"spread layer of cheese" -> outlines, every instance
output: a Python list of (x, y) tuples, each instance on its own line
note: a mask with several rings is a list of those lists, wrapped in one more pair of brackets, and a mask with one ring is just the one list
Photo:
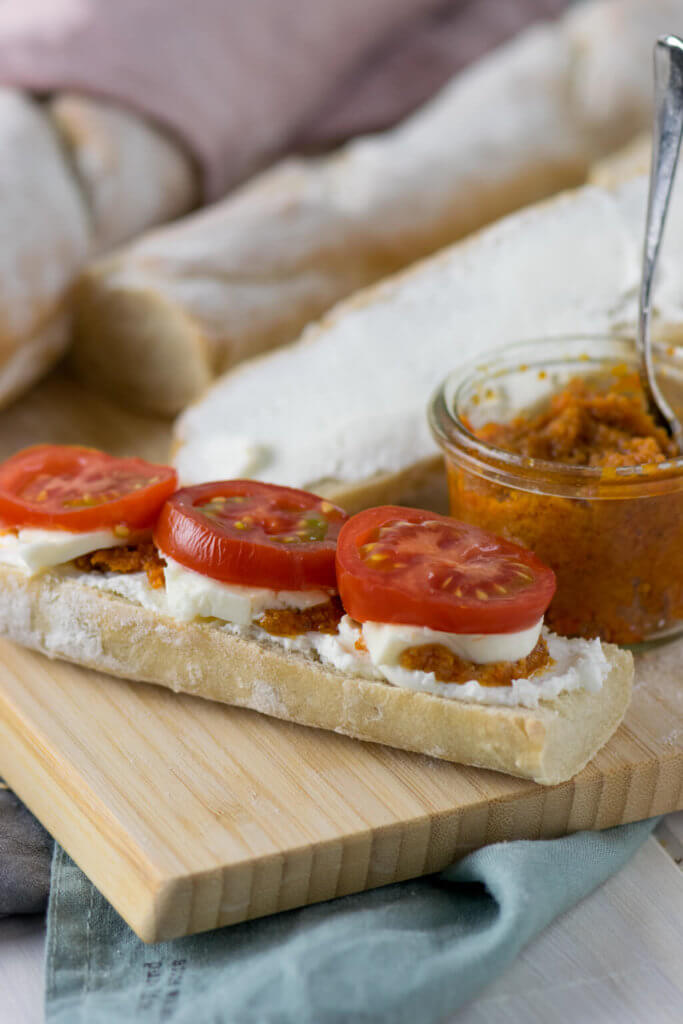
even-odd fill
[[(269, 634), (252, 622), (241, 624), (216, 617), (215, 626), (241, 638), (277, 645), (287, 651), (320, 660), (324, 665), (354, 677), (365, 678), (445, 698), (491, 705), (537, 707), (540, 701), (552, 699), (562, 693), (581, 688), (595, 692), (600, 690), (609, 670), (609, 665), (599, 640), (590, 641), (558, 637), (538, 625), (514, 636), (528, 644), (538, 629), (546, 640), (553, 665), (529, 679), (514, 680), (510, 686), (482, 686), (474, 680), (461, 684), (439, 682), (432, 673), (404, 670), (398, 664), (397, 648), (385, 647), (386, 656), (393, 664), (375, 663), (368, 649), (356, 646), (361, 639), (368, 646), (360, 625), (347, 616), (342, 617), (337, 634), (307, 633), (292, 637), (280, 637)], [(144, 573), (83, 573), (69, 567), (58, 571), (81, 583), (122, 597), (158, 613), (171, 615), (165, 590), (151, 588)], [(416, 637), (412, 633), (410, 646)]]
[(555, 698), (561, 693), (581, 688), (594, 692), (600, 691), (609, 670), (609, 665), (599, 640), (566, 639), (539, 628), (545, 639), (553, 663), (545, 670), (529, 678), (518, 679), (505, 686), (483, 686), (475, 680), (462, 683), (446, 683), (438, 681), (433, 673), (402, 669), (398, 663), (398, 657), (391, 657), (391, 663), (376, 663), (369, 651), (359, 650), (357, 643), (364, 638), (364, 632), (358, 623), (345, 616), (340, 622), (338, 634), (331, 636), (318, 636), (314, 646), (322, 661), (349, 674), (383, 679), (393, 685), (446, 698), (492, 705), (538, 707), (539, 701)]
[(62, 530), (47, 530), (27, 527), (18, 530), (18, 534), (10, 533), (0, 533), (0, 562), (19, 568), (31, 575), (36, 575), (61, 564), (98, 549), (124, 545), (131, 543), (130, 536), (119, 537), (111, 530), (106, 529), (93, 531), (73, 532)]
[[(301, 343), (281, 349), (220, 378), (200, 401), (190, 406), (177, 420), (175, 465), (184, 484), (240, 473), (253, 464), (255, 477), (314, 490), (323, 482), (362, 482), (384, 473), (400, 473), (437, 454), (424, 411), (430, 395), (449, 370), (491, 348), (528, 338), (576, 334), (606, 334), (631, 322), (635, 315), (647, 183), (641, 179), (613, 191), (589, 186), (505, 218), (480, 233), (343, 304), (320, 324), (309, 327)], [(673, 228), (668, 231), (657, 298), (659, 312), (680, 322), (683, 306), (678, 260), (682, 234)], [(683, 190), (673, 197), (670, 217), (676, 225), (683, 224)]]

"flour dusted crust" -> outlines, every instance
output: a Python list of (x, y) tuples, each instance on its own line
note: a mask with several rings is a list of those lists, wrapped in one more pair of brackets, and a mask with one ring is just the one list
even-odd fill
[(646, 133), (638, 136), (622, 149), (598, 162), (590, 171), (588, 180), (593, 184), (609, 188), (613, 188), (636, 177), (646, 175), (649, 171), (652, 146), (652, 137)]
[(59, 307), (46, 321), (38, 326), (33, 334), (26, 336), (3, 363), (0, 358), (0, 405), (8, 403), (28, 389), (31, 384), (43, 376), (57, 361), (68, 345), (71, 322), (67, 313)]
[(3, 226), (3, 244), (0, 253), (0, 405), (6, 404), (42, 374), (66, 349), (69, 333), (63, 304), (66, 291), (86, 257), (89, 241), (89, 229), (85, 204), (49, 118), (39, 105), (14, 90), (0, 88), (0, 202)]
[(615, 647), (604, 645), (612, 669), (599, 694), (574, 690), (534, 710), (473, 705), (397, 688), (385, 683), (350, 677), (297, 653), (286, 653), (279, 646), (240, 638), (208, 623), (178, 623), (116, 596), (94, 590), (81, 583), (52, 576), (30, 579), (4, 566), (0, 570), (0, 632), (12, 640), (43, 653), (126, 678), (163, 685), (171, 689), (248, 708), (282, 719), (449, 760), (502, 771), (552, 786), (576, 774), (617, 729), (629, 703), (633, 674), (633, 656)]
[(61, 357), (71, 340), (70, 298), (73, 282), (89, 255), (123, 240), (157, 222), (180, 214), (192, 207), (197, 191), (194, 168), (179, 146), (140, 118), (101, 101), (65, 94), (42, 105), (13, 89), (0, 87), (0, 206), (2, 210), (3, 244), (0, 254), (0, 406), (8, 403), (41, 376)]
[(49, 101), (48, 108), (66, 146), (87, 201), (92, 227), (91, 254), (107, 250), (156, 224), (168, 221), (189, 211), (198, 202), (199, 192), (198, 175), (191, 159), (176, 140), (169, 137), (142, 116), (99, 98), (61, 92)]
[[(82, 379), (127, 403), (162, 415), (174, 413), (199, 395), (206, 382), (242, 359), (293, 340), (302, 328), (341, 298), (520, 207), (583, 181), (592, 162), (621, 146), (650, 123), (651, 112), (651, 47), (658, 33), (683, 29), (679, 0), (602, 0), (577, 6), (558, 22), (534, 26), (461, 73), (431, 102), (395, 130), (354, 141), (330, 158), (286, 161), (224, 201), (191, 218), (153, 234), (86, 270), (79, 290), (75, 364)], [(149, 338), (155, 336), (155, 350), (149, 353)]]

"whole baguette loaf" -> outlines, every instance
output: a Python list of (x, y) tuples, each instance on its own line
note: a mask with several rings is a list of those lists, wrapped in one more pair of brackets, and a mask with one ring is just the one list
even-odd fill
[[(513, 215), (407, 271), (345, 301), (304, 334), (296, 344), (241, 365), (214, 384), (203, 399), (186, 410), (175, 424), (175, 464), (184, 483), (249, 475), (322, 493), (353, 511), (372, 504), (403, 503), (436, 507), (445, 500), (445, 474), (427, 423), (426, 407), (433, 390), (461, 360), (510, 342), (570, 333), (603, 334), (627, 330), (635, 321), (647, 181), (638, 178), (613, 191), (588, 185)], [(655, 299), (655, 309), (668, 328), (667, 343), (675, 342), (683, 322), (683, 185), (673, 195)]]
[(0, 208), (4, 233), (0, 263), (0, 406), (7, 404), (45, 373), (64, 353), (71, 338), (71, 290), (76, 277), (88, 256), (107, 248), (156, 223), (188, 211), (196, 199), (195, 169), (178, 146), (141, 118), (101, 101), (65, 95), (41, 105), (15, 90), (1, 88), (0, 93)]
[(187, 213), (199, 201), (199, 176), (192, 160), (178, 141), (168, 136), (144, 117), (105, 100), (71, 93), (59, 93), (48, 102), (48, 109), (59, 131), (86, 199), (91, 221), (90, 256), (104, 252), (152, 227)]
[(286, 720), (449, 760), (501, 771), (549, 785), (564, 781), (578, 772), (616, 730), (624, 715), (631, 696), (633, 666), (631, 653), (604, 644), (611, 670), (598, 694), (578, 689), (541, 704), (537, 709), (484, 706), (401, 689), (382, 682), (347, 675), (297, 652), (285, 652), (278, 645), (243, 639), (207, 622), (181, 623), (119, 597), (96, 590), (80, 582), (51, 575), (30, 579), (17, 570), (0, 566), (0, 633), (26, 647), (121, 677), (162, 685), (178, 691), (248, 708)]
[(69, 320), (66, 308), (66, 293), (87, 254), (89, 245), (89, 227), (87, 214), (77, 183), (65, 158), (53, 125), (41, 106), (12, 89), (0, 88), (0, 206), (3, 236), (0, 251), (0, 405), (7, 403), (49, 368), (65, 350), (69, 339)]
[(458, 75), (437, 98), (395, 130), (354, 142), (327, 159), (286, 161), (224, 201), (198, 215), (156, 233), (87, 268), (77, 293), (77, 328), (73, 356), (76, 371), (90, 386), (103, 389), (121, 402), (161, 414), (173, 414), (197, 397), (215, 376), (242, 359), (292, 340), (303, 327), (341, 298), (521, 206), (583, 181), (592, 162), (624, 144), (647, 125), (651, 116), (651, 49), (658, 32), (683, 30), (683, 9), (677, 0), (600, 0), (573, 8), (560, 21), (531, 28)]

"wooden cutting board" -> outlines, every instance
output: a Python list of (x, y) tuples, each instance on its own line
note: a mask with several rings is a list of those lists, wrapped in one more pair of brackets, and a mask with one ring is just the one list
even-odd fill
[[(683, 807), (683, 642), (650, 652), (639, 661), (640, 680), (625, 723), (604, 750), (574, 781), (549, 789), (487, 771), (466, 768), (293, 725), (145, 685), (129, 683), (48, 659), (0, 642), (0, 772), (144, 941), (157, 941), (233, 923), (435, 871), (479, 845), (503, 839), (549, 837), (584, 828), (602, 828)], [(25, 444), (46, 439), (96, 444), (116, 452), (161, 457), (168, 437), (167, 425), (130, 416), (83, 393), (66, 378), (55, 377), (0, 417), (0, 457)]]
[(2, 642), (0, 646), (0, 772), (144, 941), (156, 941), (224, 925), (435, 871), (470, 849), (498, 840), (557, 836), (576, 829), (606, 827), (683, 807), (682, 687), (672, 679), (637, 689), (624, 726), (586, 769), (571, 782), (549, 789), (484, 770), (470, 769), (294, 725), (146, 685), (125, 682), (48, 659)]

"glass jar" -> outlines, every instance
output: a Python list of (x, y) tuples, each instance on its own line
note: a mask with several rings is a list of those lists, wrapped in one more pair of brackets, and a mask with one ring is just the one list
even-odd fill
[[(451, 513), (532, 549), (557, 572), (557, 592), (545, 620), (560, 635), (599, 637), (615, 643), (634, 644), (667, 638), (683, 631), (683, 457), (646, 465), (622, 467), (580, 466), (536, 459), (506, 451), (474, 436), (486, 423), (506, 423), (523, 414), (532, 414), (573, 379), (637, 368), (635, 345), (626, 338), (584, 336), (533, 341), (489, 353), (452, 373), (432, 398), (429, 412), (432, 430), (445, 455)], [(683, 350), (656, 344), (654, 357), (661, 386), (676, 409), (683, 409)]]

